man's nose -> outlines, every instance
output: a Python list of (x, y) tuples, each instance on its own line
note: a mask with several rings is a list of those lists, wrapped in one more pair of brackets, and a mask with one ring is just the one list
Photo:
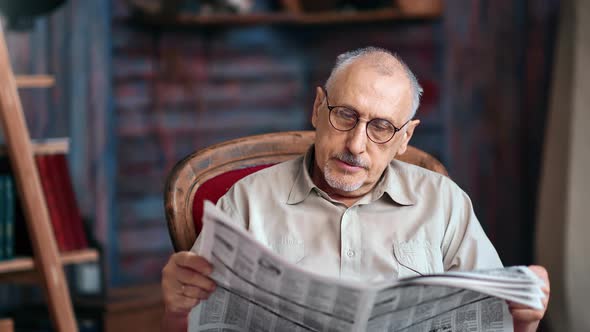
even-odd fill
[(365, 152), (368, 136), (367, 138), (366, 131), (366, 123), (359, 122), (353, 129), (348, 132), (347, 143), (347, 147), (350, 152), (355, 155), (361, 154), (361, 153)]

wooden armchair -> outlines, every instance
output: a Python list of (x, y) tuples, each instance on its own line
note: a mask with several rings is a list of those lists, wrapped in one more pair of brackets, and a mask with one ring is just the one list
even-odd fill
[[(306, 152), (309, 146), (315, 141), (315, 131), (293, 131), (266, 134), (246, 137), (227, 141), (196, 152), (177, 163), (168, 176), (164, 194), (166, 216), (168, 224), (168, 229), (175, 251), (181, 251), (190, 250), (202, 227), (201, 219), (203, 211), (203, 200), (209, 200), (215, 203), (220, 197), (224, 195), (235, 182), (244, 177), (263, 168), (294, 158)], [(444, 166), (435, 158), (422, 150), (409, 146), (406, 153), (395, 158), (448, 176)]]

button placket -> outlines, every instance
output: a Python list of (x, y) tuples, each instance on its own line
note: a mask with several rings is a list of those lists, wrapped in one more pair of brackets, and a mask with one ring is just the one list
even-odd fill
[(356, 211), (356, 207), (352, 207), (347, 209), (342, 217), (341, 226), (341, 275), (356, 276), (360, 275), (360, 236), (361, 238), (359, 222)]

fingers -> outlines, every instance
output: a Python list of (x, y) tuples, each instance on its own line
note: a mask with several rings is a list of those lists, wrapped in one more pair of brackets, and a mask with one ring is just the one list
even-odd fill
[(508, 302), (509, 310), (518, 309), (531, 309), (531, 308), (525, 305), (516, 303), (515, 302), (507, 301), (506, 300), (507, 304)]
[(536, 265), (531, 265), (527, 267), (533, 272), (544, 280), (548, 280), (548, 273), (546, 269), (542, 266)]
[(182, 289), (182, 294), (186, 297), (195, 299), (204, 300), (208, 299), (212, 292), (204, 290), (201, 288), (193, 286), (188, 285), (184, 285)]
[(539, 321), (543, 318), (544, 314), (544, 310), (535, 310), (528, 308), (520, 309), (522, 308), (513, 308), (515, 309), (510, 309), (510, 311), (515, 321), (526, 322), (532, 322)]
[(540, 321), (543, 317), (547, 307), (548, 299), (547, 297), (542, 301), (543, 305), (543, 309), (539, 310), (533, 309), (525, 305), (520, 304), (509, 301), (507, 301), (509, 308), (509, 310), (515, 322), (526, 323), (531, 323)]
[(545, 282), (543, 287), (542, 288), (543, 293), (544, 291), (545, 297), (543, 301), (544, 308), (547, 308), (548, 303), (550, 295), (550, 284), (548, 272), (543, 266), (535, 265), (531, 265), (530, 264), (529, 269)]
[(165, 307), (168, 313), (179, 314), (186, 315), (195, 306), (210, 296), (217, 286), (214, 281), (208, 277), (212, 271), (212, 266), (206, 259), (191, 252), (180, 252), (172, 255), (162, 271), (162, 290)]
[(547, 288), (547, 292), (549, 292), (549, 287), (550, 287), (548, 271), (543, 267), (538, 265), (531, 265), (527, 267), (541, 279), (543, 280), (545, 284), (544, 288)]
[[(508, 301), (505, 301), (508, 303), (509, 309), (510, 311), (520, 309), (525, 309), (533, 311), (539, 311), (544, 312), (544, 309), (538, 310), (525, 305), (512, 302)], [(545, 308), (546, 306), (545, 301), (543, 301), (543, 304)]]
[(206, 275), (210, 275), (212, 271), (212, 265), (203, 257), (196, 254), (192, 252), (180, 252), (173, 255), (174, 261), (178, 266), (194, 270), (202, 274)]
[(215, 288), (215, 282), (209, 278), (205, 275), (195, 271), (181, 267), (180, 267), (175, 270), (175, 276), (180, 285), (186, 285), (195, 287), (200, 288), (209, 292), (213, 292)]

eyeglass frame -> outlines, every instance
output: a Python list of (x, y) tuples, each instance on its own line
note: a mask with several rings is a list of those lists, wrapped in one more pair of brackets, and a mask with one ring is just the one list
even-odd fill
[[(329, 111), (328, 118), (330, 125), (336, 130), (342, 132), (347, 132), (353, 130), (358, 124), (360, 120), (360, 116), (358, 112), (350, 107), (335, 105), (330, 105), (329, 100), (327, 89), (323, 85), (321, 88), (325, 95), (326, 105)], [(396, 133), (402, 130), (412, 119), (408, 119), (399, 129), (390, 121), (386, 119), (380, 118), (374, 118), (366, 122), (365, 130), (368, 138), (373, 142), (377, 144), (385, 144), (392, 140)], [(351, 128), (347, 129), (340, 129), (335, 126), (332, 122), (331, 115), (334, 108), (343, 108), (351, 111), (356, 114), (356, 122)], [(374, 120), (384, 121), (391, 125), (394, 129), (393, 133), (390, 138), (382, 142), (378, 142), (371, 138), (368, 131), (369, 125)]]

